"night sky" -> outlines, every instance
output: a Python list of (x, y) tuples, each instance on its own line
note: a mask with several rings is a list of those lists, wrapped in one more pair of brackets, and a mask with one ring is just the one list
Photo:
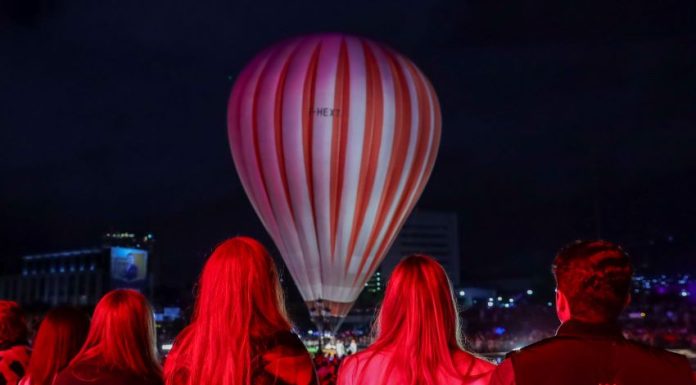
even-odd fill
[(228, 147), (225, 122), (227, 98), (236, 75), (254, 54), (277, 40), (298, 34), (332, 31), (358, 34), (386, 43), (411, 58), (430, 78), (442, 102), (443, 140), (433, 174), (418, 206), (422, 209), (453, 210), (459, 213), (464, 278), (544, 274), (556, 248), (571, 240), (599, 236), (624, 243), (635, 256), (653, 259), (653, 270), (692, 269), (696, 249), (696, 1), (537, 2), (533, 1), (498, 2), (489, 0), (297, 2), (240, 1), (2, 0), (0, 4), (0, 173), (0, 255), (5, 263), (13, 256), (95, 245), (106, 230), (154, 232), (159, 253), (166, 261), (166, 283), (189, 285), (204, 257), (216, 243), (234, 234), (247, 234), (268, 240), (238, 181)]

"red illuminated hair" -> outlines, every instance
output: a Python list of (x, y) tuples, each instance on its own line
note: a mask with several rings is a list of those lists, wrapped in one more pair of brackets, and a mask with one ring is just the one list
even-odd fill
[(90, 328), (85, 342), (78, 354), (70, 363), (69, 368), (74, 370), (76, 376), (80, 376), (79, 368), (80, 364), (96, 365), (107, 368), (123, 371), (147, 378), (161, 378), (161, 369), (157, 357), (155, 327), (152, 308), (146, 298), (137, 291), (128, 289), (117, 289), (109, 292), (97, 303), (92, 319)]
[[(453, 360), (454, 353), (462, 350), (458, 315), (451, 285), (445, 271), (437, 261), (427, 255), (412, 255), (402, 260), (393, 271), (387, 285), (385, 296), (375, 323), (376, 341), (363, 353), (369, 358), (380, 352), (390, 352), (391, 357), (385, 370), (386, 378), (403, 378), (403, 384), (437, 384), (438, 372), (444, 371), (454, 377), (459, 376)], [(368, 373), (359, 373), (357, 383), (372, 383)]]
[(204, 384), (209, 385), (251, 385), (252, 349), (252, 341), (257, 338), (266, 337), (282, 331), (289, 331), (291, 327), (286, 315), (277, 270), (273, 261), (266, 249), (256, 240), (246, 237), (235, 237), (225, 241), (216, 248), (205, 264), (198, 285), (198, 292), (192, 322), (177, 338), (173, 349), (165, 364), (165, 383), (172, 385)]
[(33, 346), (30, 362), (27, 369), (27, 375), (32, 385), (50, 385), (59, 371), (65, 368), (73, 357), (77, 354), (84, 342), (89, 328), (89, 319), (86, 314), (76, 309), (68, 307), (59, 307), (49, 311), (41, 322)]

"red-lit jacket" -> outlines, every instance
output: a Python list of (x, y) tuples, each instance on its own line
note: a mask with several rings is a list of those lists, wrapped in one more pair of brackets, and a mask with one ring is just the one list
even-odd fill
[[(251, 370), (252, 384), (257, 385), (318, 385), (318, 379), (310, 356), (301, 340), (294, 334), (287, 331), (253, 341), (252, 362)], [(178, 368), (172, 379), (167, 380), (167, 384), (178, 385), (185, 385), (189, 383), (189, 374), (190, 370), (184, 365)], [(187, 354), (176, 342), (167, 360), (179, 360)], [(197, 383), (202, 385), (206, 383), (204, 379), (197, 379)], [(188, 333), (186, 329), (181, 333)]]
[[(346, 357), (339, 371), (337, 385), (405, 385), (405, 381), (399, 377), (398, 371), (388, 369), (405, 365), (392, 360), (393, 355), (389, 352), (376, 352), (364, 351)], [(442, 385), (488, 385), (490, 377), (496, 366), (485, 360), (474, 356), (464, 351), (454, 351), (453, 360), (458, 374), (449, 373), (443, 369), (438, 374), (438, 383)]]
[(623, 336), (618, 326), (609, 324), (596, 325), (573, 321), (569, 321), (560, 326), (555, 337), (546, 339), (515, 352), (508, 354), (508, 358), (497, 368), (490, 385), (681, 385), (694, 385), (693, 374), (686, 358), (680, 355), (627, 340)]
[(101, 366), (102, 365), (87, 363), (81, 363), (74, 366), (70, 366), (59, 373), (52, 385), (154, 385), (163, 385), (163, 380), (159, 377), (148, 378), (140, 376), (120, 370)]
[(18, 384), (19, 380), (23, 377), (29, 361), (30, 351), (29, 347), (23, 344), (8, 344), (0, 347), (0, 384), (14, 385)]

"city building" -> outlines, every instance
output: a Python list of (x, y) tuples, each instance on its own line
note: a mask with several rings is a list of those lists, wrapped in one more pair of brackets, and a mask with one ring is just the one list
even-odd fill
[(403, 257), (416, 253), (421, 253), (429, 255), (435, 258), (440, 262), (447, 273), (454, 287), (460, 286), (460, 259), (457, 215), (453, 212), (445, 212), (414, 210), (406, 221), (381, 265), (381, 279), (386, 282), (394, 268)]
[(141, 236), (130, 233), (106, 233), (103, 238), (101, 246), (56, 252), (26, 255), (19, 259), (20, 269), (12, 274), (7, 274), (0, 277), (0, 298), (16, 300), (26, 306), (70, 304), (75, 305), (94, 305), (106, 291), (116, 288), (134, 288), (151, 297), (154, 277), (152, 271), (153, 260), (152, 256), (154, 241), (152, 233)]

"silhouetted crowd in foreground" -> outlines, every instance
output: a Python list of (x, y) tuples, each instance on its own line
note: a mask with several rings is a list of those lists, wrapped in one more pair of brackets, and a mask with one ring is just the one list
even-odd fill
[[(188, 385), (199, 384), (222, 385), (378, 385), (385, 384), (422, 385), (459, 384), (463, 385), (544, 384), (596, 385), (695, 384), (694, 375), (685, 357), (624, 338), (640, 334), (628, 321), (628, 331), (620, 329), (618, 319), (630, 301), (632, 268), (628, 255), (618, 246), (605, 241), (576, 242), (559, 250), (552, 267), (556, 283), (555, 313), (562, 325), (556, 331), (531, 329), (523, 336), (502, 327), (491, 330), (482, 327), (492, 313), (482, 313), (469, 324), (482, 330), (463, 342), (455, 299), (445, 271), (431, 256), (413, 255), (402, 260), (393, 271), (374, 325), (374, 341), (358, 353), (353, 340), (347, 348), (342, 341), (332, 348), (336, 354), (311, 356), (295, 333), (287, 316), (277, 270), (265, 247), (249, 237), (234, 237), (217, 246), (201, 272), (192, 320), (178, 335), (163, 367), (156, 350), (156, 331), (152, 308), (145, 297), (135, 290), (121, 289), (110, 291), (98, 302), (90, 319), (80, 311), (66, 306), (52, 309), (43, 318), (30, 348), (27, 322), (20, 306), (12, 301), (0, 301), (0, 384), (43, 385)], [(690, 324), (690, 310), (681, 314), (672, 309), (671, 319), (646, 338), (679, 338), (679, 325)], [(497, 366), (473, 352), (509, 351), (516, 348)], [(506, 312), (505, 325), (524, 324), (529, 307), (516, 313)], [(654, 304), (656, 312), (663, 304)]]

